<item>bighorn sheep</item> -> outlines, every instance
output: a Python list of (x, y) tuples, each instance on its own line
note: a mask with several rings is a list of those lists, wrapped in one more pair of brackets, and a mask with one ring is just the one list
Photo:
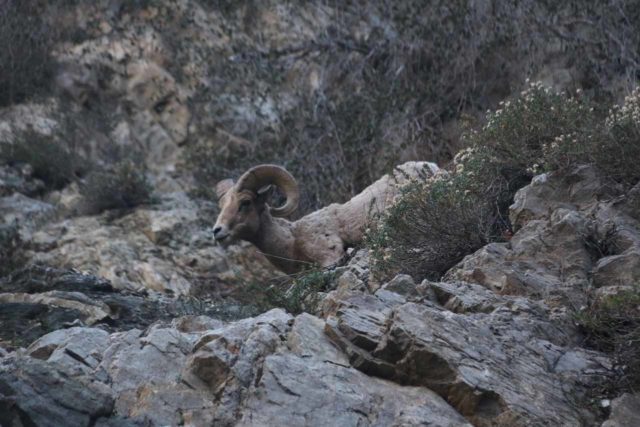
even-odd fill
[[(347, 248), (362, 242), (366, 222), (370, 212), (382, 211), (391, 203), (399, 187), (412, 177), (433, 175), (439, 168), (432, 162), (408, 162), (396, 168), (393, 174), (387, 174), (344, 204), (333, 204), (305, 216), (295, 221), (284, 219), (296, 210), (299, 199), (298, 185), (292, 175), (282, 167), (274, 165), (262, 165), (251, 168), (240, 177), (236, 184), (230, 178), (217, 183), (216, 189), (221, 210), (213, 230), (216, 241), (224, 245), (240, 240), (249, 241), (262, 251), (275, 266), (287, 273), (295, 273), (312, 262), (324, 267), (334, 264), (342, 258)], [(286, 201), (282, 207), (271, 207), (266, 204), (266, 197), (274, 184), (286, 195)]]

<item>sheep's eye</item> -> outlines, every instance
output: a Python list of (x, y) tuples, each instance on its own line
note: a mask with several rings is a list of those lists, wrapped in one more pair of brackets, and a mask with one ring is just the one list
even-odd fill
[(244, 211), (248, 209), (251, 204), (251, 201), (246, 199), (240, 202), (239, 210), (242, 211)]

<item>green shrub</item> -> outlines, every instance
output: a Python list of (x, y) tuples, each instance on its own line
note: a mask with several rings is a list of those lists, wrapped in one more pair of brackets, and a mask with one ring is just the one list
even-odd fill
[(97, 213), (110, 209), (131, 208), (151, 201), (152, 188), (142, 167), (131, 160), (122, 160), (110, 168), (95, 171), (89, 175), (86, 181), (81, 188), (88, 212)]
[(494, 155), (490, 150), (479, 148), (463, 150), (455, 159), (453, 170), (422, 181), (415, 181), (405, 187), (396, 203), (378, 219), (371, 222), (366, 232), (365, 243), (371, 250), (373, 272), (379, 276), (390, 277), (399, 272), (408, 273), (419, 279), (426, 277), (437, 279), (466, 255), (478, 249), (487, 243), (501, 238), (502, 232), (509, 227), (506, 214), (513, 190), (502, 173)]
[(31, 97), (48, 91), (55, 65), (51, 55), (53, 43), (51, 33), (53, 29), (45, 20), (42, 11), (46, 4), (37, 0), (0, 0), (0, 107), (19, 102)]
[(577, 323), (585, 334), (587, 345), (595, 349), (608, 353), (613, 357), (614, 363), (611, 377), (605, 386), (605, 390), (619, 395), (624, 392), (637, 392), (640, 388), (640, 285), (636, 284), (628, 290), (622, 291), (614, 295), (606, 296), (595, 301), (586, 308), (575, 315)]
[(60, 189), (86, 172), (89, 167), (88, 163), (78, 155), (65, 143), (62, 135), (47, 136), (31, 130), (27, 130), (13, 144), (0, 144), (0, 162), (12, 165), (24, 163), (29, 164), (33, 169), (33, 176), (43, 181), (48, 189)]

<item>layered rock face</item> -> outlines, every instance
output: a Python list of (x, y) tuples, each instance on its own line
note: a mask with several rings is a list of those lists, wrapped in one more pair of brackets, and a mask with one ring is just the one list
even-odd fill
[[(583, 167), (566, 174), (541, 175), (519, 192), (510, 212), (519, 229), (508, 243), (488, 245), (449, 271), (443, 282), (416, 281), (401, 275), (380, 286), (369, 280), (367, 252), (358, 252), (347, 265), (338, 269), (333, 286), (313, 314), (290, 315), (279, 308), (237, 321), (219, 320), (219, 315), (185, 315), (176, 311), (171, 298), (155, 307), (137, 295), (115, 291), (105, 279), (59, 271), (39, 272), (38, 280), (17, 282), (12, 302), (47, 304), (58, 309), (77, 310), (69, 318), (81, 319), (3, 354), (0, 369), (2, 425), (345, 425), (423, 425), (456, 426), (597, 425), (603, 421), (588, 393), (611, 373), (613, 362), (607, 355), (584, 348), (572, 315), (591, 293), (614, 292), (631, 277), (638, 278), (634, 262), (640, 240), (638, 222), (626, 213), (627, 200), (616, 196), (616, 189), (605, 187), (592, 168)], [(611, 403), (611, 418), (604, 425), (630, 425), (638, 414), (632, 394)], [(604, 233), (615, 224), (616, 253), (593, 255), (589, 233)], [(594, 277), (591, 291), (586, 285), (588, 275)]]

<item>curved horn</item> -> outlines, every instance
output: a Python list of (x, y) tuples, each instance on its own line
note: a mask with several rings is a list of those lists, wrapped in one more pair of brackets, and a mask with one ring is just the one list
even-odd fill
[(299, 191), (297, 183), (293, 176), (285, 169), (276, 165), (265, 164), (253, 167), (243, 174), (239, 179), (236, 185), (239, 190), (247, 189), (257, 193), (259, 189), (268, 185), (273, 184), (279, 187), (284, 193), (286, 197), (286, 201), (284, 205), (280, 207), (269, 209), (272, 215), (278, 217), (285, 217), (293, 213), (298, 206), (299, 200)]

